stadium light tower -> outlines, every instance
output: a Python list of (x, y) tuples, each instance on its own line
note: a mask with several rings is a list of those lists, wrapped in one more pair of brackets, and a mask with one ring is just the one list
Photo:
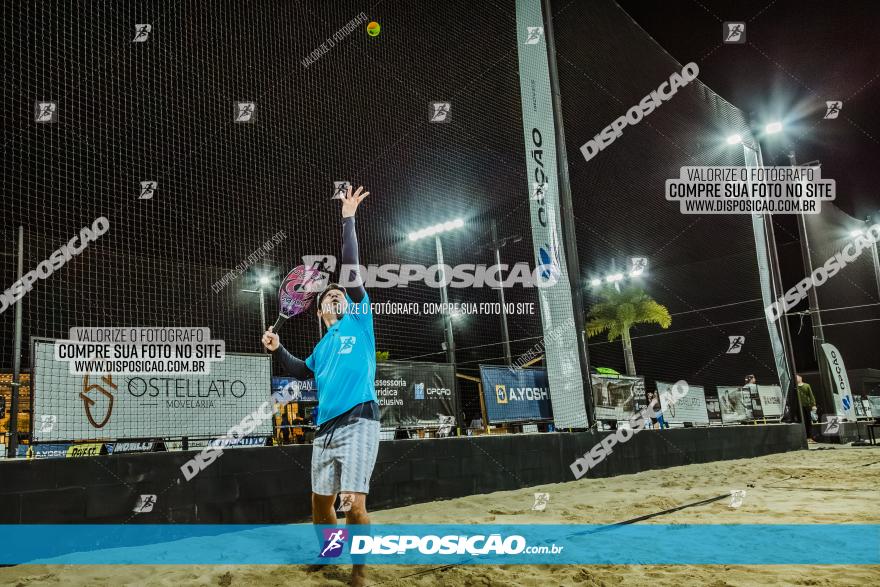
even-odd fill
[[(440, 234), (463, 227), (465, 222), (460, 218), (431, 226), (409, 233), (409, 241), (417, 241), (430, 236), (434, 236), (436, 251), (437, 263), (441, 273), (441, 303), (448, 309), (448, 300), (447, 277), (445, 271)], [(451, 317), (448, 311), (444, 311), (443, 316), (446, 358), (448, 363), (455, 365), (455, 350)]]
[(765, 127), (765, 133), (769, 135), (770, 134), (775, 134), (780, 132), (783, 130), (783, 126), (782, 122), (774, 121), (775, 122), (768, 123)]
[(265, 308), (265, 292), (264, 288), (272, 283), (272, 278), (268, 273), (263, 273), (256, 280), (260, 288), (255, 290), (251, 289), (242, 289), (240, 291), (259, 295), (260, 309), (260, 315), (262, 330), (264, 333), (267, 329)]

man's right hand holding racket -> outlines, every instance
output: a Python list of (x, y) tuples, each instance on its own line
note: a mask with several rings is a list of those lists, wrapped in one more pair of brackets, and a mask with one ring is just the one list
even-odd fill
[(278, 334), (273, 331), (274, 326), (270, 326), (267, 331), (263, 334), (262, 339), (262, 343), (266, 349), (272, 352), (276, 351), (280, 347), (280, 342)]

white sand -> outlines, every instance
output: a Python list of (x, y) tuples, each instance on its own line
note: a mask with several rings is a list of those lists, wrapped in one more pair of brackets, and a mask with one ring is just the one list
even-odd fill
[[(686, 466), (603, 479), (590, 479), (419, 505), (373, 513), (374, 523), (611, 523), (720, 495), (736, 488), (748, 491), (741, 508), (733, 509), (724, 500), (651, 519), (651, 523), (880, 523), (878, 500), (880, 481), (880, 448), (799, 451), (751, 459)], [(562, 585), (606, 586), (617, 585), (706, 585), (710, 586), (793, 585), (880, 585), (880, 566), (670, 566), (468, 566), (428, 571), (433, 567), (376, 566), (370, 567), (368, 584), (397, 585), (529, 586)], [(181, 587), (187, 585), (230, 586), (313, 586), (346, 584), (349, 569), (334, 566), (310, 575), (300, 567), (261, 566), (38, 566), (0, 568), (0, 584), (19, 587), (43, 585), (100, 586), (132, 585)], [(550, 492), (550, 503), (544, 512), (531, 511), (534, 492)], [(400, 578), (423, 570), (427, 573), (404, 579)]]

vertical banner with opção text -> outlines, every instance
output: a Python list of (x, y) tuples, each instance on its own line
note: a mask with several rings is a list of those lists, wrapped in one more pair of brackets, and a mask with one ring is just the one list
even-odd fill
[(516, 19), (523, 123), (533, 245), (540, 276), (546, 282), (538, 289), (545, 347), (545, 360), (550, 388), (554, 422), (558, 428), (586, 428), (588, 424), (578, 350), (577, 334), (571, 322), (573, 307), (568, 273), (562, 244), (556, 147), (548, 57), (541, 0), (516, 0)]
[(823, 343), (821, 346), (828, 365), (830, 374), (832, 381), (832, 392), (834, 400), (836, 414), (845, 417), (850, 420), (856, 420), (853, 402), (853, 398), (845, 366), (839, 351), (835, 346), (829, 343)]

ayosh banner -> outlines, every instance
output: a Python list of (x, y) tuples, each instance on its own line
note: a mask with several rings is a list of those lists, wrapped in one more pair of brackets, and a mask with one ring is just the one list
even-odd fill
[(533, 246), (540, 277), (553, 285), (538, 289), (545, 346), (545, 356), (555, 425), (560, 428), (586, 428), (588, 424), (579, 359), (577, 335), (571, 319), (573, 309), (569, 279), (562, 242), (556, 148), (547, 47), (541, 0), (516, 0), (517, 38), (521, 88), (522, 112), (528, 184), (525, 190), (529, 197)]

